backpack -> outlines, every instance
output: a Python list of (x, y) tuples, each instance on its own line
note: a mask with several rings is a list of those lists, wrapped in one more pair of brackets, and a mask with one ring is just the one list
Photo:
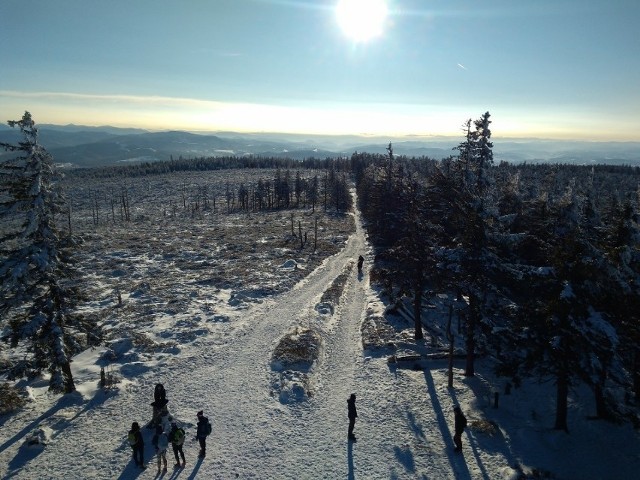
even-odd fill
[(179, 446), (183, 444), (185, 439), (185, 432), (182, 428), (178, 428), (174, 433), (173, 435), (172, 442), (173, 444)]
[(128, 435), (128, 441), (130, 445), (131, 446), (135, 446), (137, 443), (137, 436), (135, 432), (129, 432)]
[(206, 435), (209, 436), (212, 432), (212, 426), (210, 422), (208, 421), (207, 420), (206, 427)]

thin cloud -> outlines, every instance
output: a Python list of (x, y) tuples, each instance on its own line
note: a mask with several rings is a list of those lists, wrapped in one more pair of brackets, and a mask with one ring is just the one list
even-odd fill
[(468, 70), (465, 66), (459, 63), (458, 62), (457, 66), (462, 69), (464, 70)]

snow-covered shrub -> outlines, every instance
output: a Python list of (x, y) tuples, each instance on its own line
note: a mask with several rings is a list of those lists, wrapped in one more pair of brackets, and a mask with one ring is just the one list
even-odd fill
[(475, 431), (478, 432), (493, 436), (499, 431), (498, 426), (495, 422), (484, 419), (475, 419), (470, 424), (470, 428)]
[(280, 373), (274, 381), (273, 390), (277, 393), (280, 402), (284, 404), (304, 401), (311, 396), (310, 382), (307, 374), (300, 372), (291, 370), (287, 370)]
[(38, 427), (25, 437), (23, 444), (23, 446), (28, 447), (42, 447), (46, 446), (49, 440), (49, 432), (42, 427)]
[(2, 383), (0, 386), (0, 415), (13, 412), (21, 408), (27, 403), (25, 398), (16, 387), (8, 383)]
[(294, 368), (298, 370), (306, 370), (310, 369), (313, 363), (318, 357), (322, 339), (318, 332), (312, 329), (300, 327), (296, 327), (295, 329), (283, 337), (275, 349), (272, 358), (272, 368), (275, 370), (283, 370), (289, 368)]
[(396, 335), (396, 331), (389, 323), (386, 317), (380, 316), (369, 316), (363, 323), (361, 329), (363, 348), (366, 349), (393, 348)]

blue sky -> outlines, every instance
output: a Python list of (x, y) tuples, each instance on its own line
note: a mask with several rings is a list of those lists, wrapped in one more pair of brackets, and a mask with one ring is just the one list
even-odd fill
[(532, 137), (607, 140), (640, 140), (640, 2), (636, 0), (388, 0), (382, 34), (367, 41), (354, 41), (338, 24), (334, 0), (1, 0), (0, 5), (0, 120), (18, 119), (28, 109), (39, 123), (130, 126), (147, 128), (222, 131), (276, 131), (308, 133), (402, 135), (460, 135), (462, 122), (491, 111), (493, 137)]

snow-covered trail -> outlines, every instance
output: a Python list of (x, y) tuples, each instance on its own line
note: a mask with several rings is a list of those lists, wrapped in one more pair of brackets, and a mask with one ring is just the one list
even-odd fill
[(328, 321), (332, 324), (325, 329), (323, 354), (313, 374), (314, 396), (308, 403), (282, 405), (277, 396), (271, 396), (271, 355), (276, 344), (292, 326), (311, 323), (320, 316), (315, 308), (323, 294), (333, 282), (365, 249), (364, 231), (356, 216), (357, 231), (349, 240), (344, 250), (327, 261), (292, 290), (252, 311), (246, 320), (246, 329), (230, 343), (217, 349), (216, 354), (202, 360), (205, 365), (195, 366), (192, 382), (189, 414), (193, 417), (197, 409), (204, 407), (214, 424), (208, 455), (200, 470), (215, 478), (234, 478), (237, 473), (242, 478), (340, 478), (347, 473), (346, 443), (346, 398), (356, 387), (358, 372), (362, 365), (362, 352), (359, 327), (366, 305), (365, 282), (352, 271), (343, 294), (340, 306)]
[[(155, 460), (150, 444), (151, 430), (143, 429), (148, 442), (144, 456), (150, 467), (145, 471), (134, 468), (124, 439), (132, 421), (146, 423), (150, 418), (153, 387), (158, 382), (165, 384), (171, 413), (187, 427), (188, 439), (184, 446), (188, 467), (163, 474), (164, 479), (341, 479), (455, 479), (483, 478), (482, 470), (471, 455), (465, 462), (451, 453), (450, 406), (439, 403), (450, 394), (442, 378), (434, 380), (429, 371), (390, 370), (385, 358), (364, 356), (359, 328), (373, 297), (366, 274), (359, 277), (353, 265), (359, 254), (367, 254), (365, 233), (356, 211), (356, 230), (343, 250), (326, 261), (290, 291), (240, 312), (228, 322), (193, 324), (196, 341), (179, 346), (180, 352), (155, 353), (123, 366), (124, 374), (135, 381), (123, 384), (116, 395), (99, 392), (88, 403), (77, 396), (64, 396), (47, 412), (24, 411), (15, 416), (3, 429), (6, 440), (0, 447), (0, 459), (10, 460), (7, 478), (88, 478), (103, 479), (156, 478)], [(312, 372), (313, 396), (306, 402), (283, 404), (272, 392), (271, 353), (283, 335), (296, 325), (313, 325), (321, 331), (324, 343), (319, 360)], [(45, 419), (57, 433), (45, 450), (29, 456), (17, 455), (18, 440)], [(332, 315), (320, 315), (315, 308), (322, 296), (349, 264), (351, 268), (340, 301)], [(198, 444), (193, 438), (197, 410), (203, 410), (213, 424), (213, 434), (208, 438), (207, 458), (197, 460)], [(347, 397), (356, 392), (359, 417), (356, 426), (357, 443), (347, 442)], [(168, 461), (174, 465), (172, 452), (168, 451)]]
[[(453, 456), (447, 456), (446, 431), (426, 434), (421, 425), (437, 425), (436, 412), (428, 403), (427, 382), (423, 372), (408, 372), (424, 378), (404, 383), (390, 370), (384, 358), (364, 358), (360, 330), (369, 297), (368, 276), (358, 277), (353, 267), (337, 309), (330, 318), (320, 317), (314, 308), (331, 283), (367, 248), (364, 231), (356, 212), (356, 231), (343, 251), (328, 260), (294, 289), (252, 310), (246, 319), (245, 329), (235, 335), (229, 343), (201, 349), (201, 358), (195, 359), (190, 377), (184, 381), (185, 388), (166, 382), (182, 401), (176, 413), (180, 417), (195, 421), (195, 412), (203, 407), (214, 425), (214, 434), (208, 439), (208, 458), (196, 469), (202, 478), (311, 479), (356, 478), (466, 478), (452, 473)], [(322, 328), (324, 341), (323, 353), (313, 373), (314, 396), (307, 402), (282, 405), (276, 396), (270, 395), (271, 357), (275, 345), (293, 325), (327, 322)], [(346, 398), (353, 392), (357, 393), (359, 416), (355, 431), (361, 440), (355, 444), (347, 442)], [(424, 411), (412, 412), (416, 405), (425, 405)], [(192, 456), (198, 450), (194, 442)]]

